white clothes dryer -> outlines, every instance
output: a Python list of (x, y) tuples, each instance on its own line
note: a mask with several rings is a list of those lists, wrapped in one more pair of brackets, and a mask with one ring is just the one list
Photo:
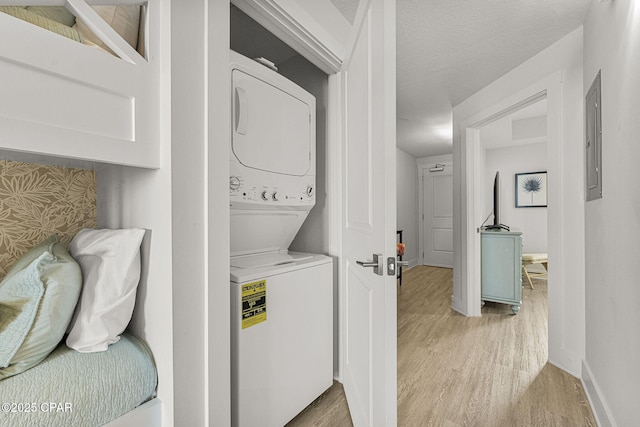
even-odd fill
[(231, 56), (232, 106), (232, 136), (230, 154), (230, 190), (231, 256), (286, 250), (315, 204), (315, 97), (289, 80), (261, 64), (232, 51)]

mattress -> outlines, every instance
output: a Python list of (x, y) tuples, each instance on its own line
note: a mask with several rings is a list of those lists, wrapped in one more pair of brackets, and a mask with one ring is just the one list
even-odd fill
[(536, 263), (548, 262), (548, 257), (547, 253), (523, 253), (522, 256), (522, 262)]
[(125, 333), (118, 342), (110, 346), (107, 351), (96, 353), (79, 353), (62, 343), (40, 364), (23, 373), (0, 381), (0, 426), (100, 426), (130, 411), (153, 397), (157, 384), (157, 374), (154, 362), (150, 351), (144, 342), (131, 334)]

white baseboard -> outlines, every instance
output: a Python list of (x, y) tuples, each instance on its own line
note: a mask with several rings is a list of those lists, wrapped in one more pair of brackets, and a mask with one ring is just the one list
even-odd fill
[(418, 265), (417, 259), (415, 257), (414, 259), (408, 260), (409, 265), (407, 267), (403, 267), (403, 271), (409, 270), (410, 269)]
[(466, 305), (464, 305), (460, 299), (452, 295), (451, 300), (451, 308), (456, 311), (465, 316), (469, 316), (466, 310)]
[(582, 358), (578, 355), (563, 348), (555, 349), (550, 346), (549, 351), (549, 363), (578, 378), (582, 378)]
[(428, 266), (435, 267), (446, 268), (453, 269), (453, 266), (451, 265), (438, 264), (434, 263), (429, 263), (431, 264), (422, 264)]
[(586, 361), (582, 361), (582, 376), (581, 381), (587, 397), (591, 406), (594, 416), (599, 427), (618, 427), (612, 415), (609, 407)]

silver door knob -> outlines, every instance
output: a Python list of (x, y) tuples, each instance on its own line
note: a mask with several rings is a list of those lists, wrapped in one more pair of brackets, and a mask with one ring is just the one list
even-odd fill
[(356, 261), (357, 264), (363, 267), (374, 267), (374, 273), (378, 275), (383, 275), (384, 266), (383, 265), (383, 254), (373, 254), (373, 261)]

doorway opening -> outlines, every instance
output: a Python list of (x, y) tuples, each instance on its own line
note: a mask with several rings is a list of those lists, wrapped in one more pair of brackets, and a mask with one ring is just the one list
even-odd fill
[[(480, 227), (487, 215), (484, 204), (485, 184), (486, 177), (484, 151), (481, 142), (481, 128), (546, 99), (547, 109), (547, 176), (548, 180), (547, 243), (549, 258), (561, 252), (562, 242), (561, 226), (562, 222), (561, 202), (559, 190), (562, 184), (560, 164), (557, 160), (562, 152), (562, 128), (561, 124), (562, 110), (562, 87), (558, 72), (532, 86), (519, 92), (460, 123), (463, 167), (463, 206), (466, 205), (460, 237), (462, 241), (462, 250), (460, 251), (461, 267), (457, 274), (463, 277), (462, 286), (457, 292), (454, 285), (453, 308), (469, 316), (481, 316), (481, 270)], [(548, 355), (550, 360), (563, 352), (562, 343), (559, 339), (562, 335), (562, 321), (559, 314), (562, 290), (555, 284), (563, 267), (557, 262), (549, 262), (548, 289)], [(515, 176), (511, 176), (513, 182), (515, 186)]]
[[(543, 357), (546, 363), (548, 342), (548, 309), (547, 268), (548, 264), (547, 189), (548, 178), (547, 101), (545, 96), (518, 108), (480, 127), (478, 143), (479, 155), (476, 165), (483, 179), (476, 185), (475, 192), (485, 218), (484, 225), (491, 224), (496, 208), (499, 212), (499, 222), (521, 233), (523, 261), (524, 266), (519, 273), (522, 283), (522, 306), (524, 310), (535, 310), (535, 323), (540, 331), (532, 336), (543, 337), (537, 345), (544, 347)], [(482, 315), (509, 313), (508, 305), (488, 301), (482, 308)], [(499, 171), (501, 183), (494, 189), (494, 178)], [(532, 263), (526, 266), (528, 258)]]

